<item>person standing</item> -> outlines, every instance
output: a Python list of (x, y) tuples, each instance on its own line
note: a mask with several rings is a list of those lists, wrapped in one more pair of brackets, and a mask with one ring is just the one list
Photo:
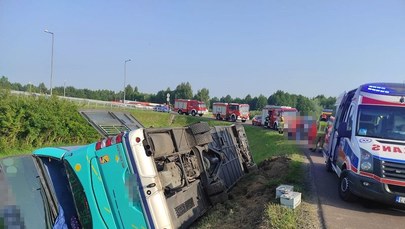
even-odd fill
[(322, 114), (317, 124), (317, 135), (315, 140), (315, 144), (313, 148), (310, 148), (311, 151), (314, 152), (318, 149), (320, 150), (324, 147), (323, 146), (325, 139), (326, 133), (328, 128), (327, 117), (325, 114)]

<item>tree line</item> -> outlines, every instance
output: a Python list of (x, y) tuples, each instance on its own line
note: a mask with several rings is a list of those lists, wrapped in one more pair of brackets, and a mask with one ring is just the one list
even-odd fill
[[(237, 97), (233, 99), (230, 95), (222, 96), (221, 98), (215, 97), (210, 98), (209, 89), (205, 88), (200, 89), (194, 94), (190, 82), (182, 82), (173, 90), (168, 87), (167, 89), (158, 91), (156, 94), (140, 92), (136, 86), (134, 87), (128, 84), (125, 88), (126, 100), (149, 102), (162, 104), (167, 102), (167, 94), (170, 94), (170, 103), (173, 104), (175, 99), (195, 99), (206, 102), (207, 107), (211, 107), (212, 103), (217, 102), (227, 102), (244, 103), (249, 104), (251, 110), (260, 110), (268, 104), (275, 105), (296, 107), (300, 112), (309, 113), (313, 112), (320, 113), (322, 109), (333, 109), (336, 101), (336, 97), (326, 97), (323, 95), (319, 95), (313, 98), (309, 98), (301, 95), (292, 94), (279, 90), (267, 97), (261, 94), (258, 96), (253, 97), (249, 94), (242, 98)], [(63, 96), (109, 101), (122, 101), (123, 97), (123, 91), (117, 92), (105, 89), (101, 90), (79, 89), (72, 86), (62, 87), (53, 87), (53, 94)], [(7, 77), (3, 76), (0, 79), (0, 88), (36, 93), (49, 93), (49, 90), (43, 82), (37, 85), (29, 84), (23, 85), (20, 83), (10, 83)]]

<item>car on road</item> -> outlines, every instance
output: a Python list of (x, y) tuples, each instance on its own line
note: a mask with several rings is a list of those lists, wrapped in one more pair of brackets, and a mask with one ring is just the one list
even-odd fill
[(260, 115), (255, 115), (252, 119), (252, 125), (257, 126), (261, 126), (262, 124), (262, 116)]
[(161, 104), (163, 105), (158, 105), (154, 107), (154, 111), (161, 112), (170, 112), (170, 108), (166, 105)]

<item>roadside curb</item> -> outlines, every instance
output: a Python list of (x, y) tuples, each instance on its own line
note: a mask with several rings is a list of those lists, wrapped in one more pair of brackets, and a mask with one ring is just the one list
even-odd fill
[(310, 194), (310, 201), (316, 203), (319, 222), (320, 226), (325, 229), (327, 228), (325, 220), (323, 208), (320, 200), (319, 195), (318, 188), (314, 180), (314, 177), (312, 173), (313, 166), (313, 162), (311, 157), (310, 152), (306, 147), (301, 146), (300, 149), (304, 152), (306, 160), (305, 159), (305, 164), (307, 173), (306, 178), (306, 185)]

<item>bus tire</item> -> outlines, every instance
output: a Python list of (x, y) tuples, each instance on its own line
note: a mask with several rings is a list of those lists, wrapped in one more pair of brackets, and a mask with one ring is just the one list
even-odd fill
[(196, 123), (189, 126), (190, 129), (193, 134), (198, 134), (205, 133), (210, 131), (210, 127), (209, 127), (208, 123), (204, 122), (198, 122), (200, 123)]
[(206, 133), (194, 135), (194, 140), (195, 138), (196, 145), (204, 145), (209, 143), (213, 141), (211, 134), (208, 132)]
[(224, 184), (221, 180), (218, 180), (212, 183), (208, 186), (206, 188), (206, 192), (208, 196), (212, 196), (220, 193), (225, 191), (226, 188)]

